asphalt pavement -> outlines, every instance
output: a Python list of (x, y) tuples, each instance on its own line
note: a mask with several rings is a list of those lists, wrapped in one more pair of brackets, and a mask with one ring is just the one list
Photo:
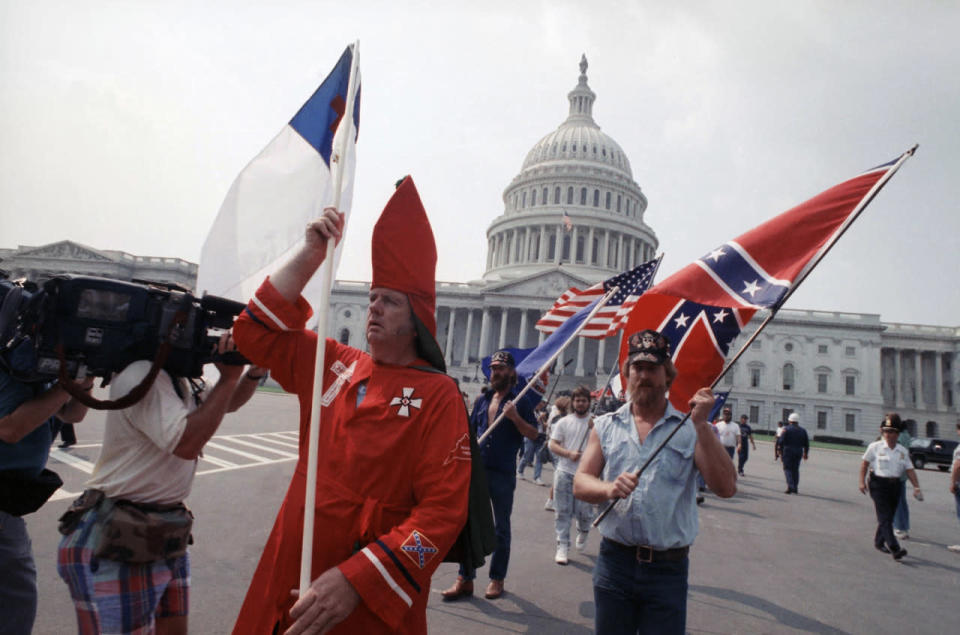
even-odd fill
[[(960, 530), (946, 473), (931, 469), (918, 471), (926, 501), (910, 500), (911, 538), (902, 542), (910, 554), (899, 564), (873, 548), (875, 519), (872, 502), (857, 490), (858, 453), (814, 449), (801, 467), (800, 494), (787, 496), (781, 466), (772, 460), (772, 445), (760, 441), (731, 500), (709, 496), (700, 510), (700, 533), (691, 551), (687, 630), (692, 633), (826, 633), (947, 632), (960, 587), (960, 556), (947, 551), (945, 545), (960, 543)], [(203, 634), (229, 633), (290, 478), (297, 439), (297, 400), (291, 396), (259, 392), (242, 411), (227, 416), (202, 462), (188, 503), (196, 515), (192, 561), (191, 632)], [(487, 567), (479, 570), (475, 597), (458, 602), (443, 603), (439, 593), (456, 578), (456, 565), (443, 563), (434, 576), (428, 608), (430, 632), (464, 634), (501, 632), (571, 634), (592, 632), (594, 611), (591, 577), (600, 537), (592, 531), (583, 553), (572, 549), (569, 566), (555, 565), (554, 514), (542, 510), (548, 489), (523, 480), (517, 486), (513, 518), (513, 549), (504, 597), (492, 602), (482, 598)], [(34, 633), (57, 635), (77, 631), (68, 589), (56, 573), (57, 519), (67, 508), (95, 462), (103, 429), (103, 413), (93, 412), (77, 428), (79, 444), (65, 452), (56, 449), (49, 464), (66, 481), (63, 490), (27, 520), (37, 561), (40, 604)], [(549, 482), (553, 471), (547, 465), (543, 478)]]

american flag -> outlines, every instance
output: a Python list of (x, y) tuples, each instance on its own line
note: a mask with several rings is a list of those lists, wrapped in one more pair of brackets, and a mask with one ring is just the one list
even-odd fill
[(581, 336), (602, 339), (614, 334), (623, 327), (633, 307), (645, 290), (651, 286), (654, 277), (663, 255), (583, 290), (573, 287), (564, 292), (536, 324), (537, 329), (548, 334), (552, 333), (563, 323), (578, 312), (596, 302), (615, 286), (620, 288), (586, 325), (580, 333)]
[(564, 227), (565, 232), (569, 232), (573, 230), (573, 223), (571, 218), (564, 209), (562, 217), (562, 220)]

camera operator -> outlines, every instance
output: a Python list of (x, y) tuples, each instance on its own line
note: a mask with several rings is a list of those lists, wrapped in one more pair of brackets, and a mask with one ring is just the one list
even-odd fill
[[(58, 384), (26, 383), (17, 380), (0, 367), (0, 572), (0, 616), (0, 633), (27, 634), (31, 632), (37, 609), (36, 569), (33, 558), (31, 542), (22, 516), (37, 510), (62, 483), (55, 473), (45, 469), (51, 445), (56, 435), (55, 418), (71, 423), (81, 421), (88, 408), (75, 400)], [(91, 377), (83, 386), (88, 389), (93, 385)]]
[[(137, 632), (186, 633), (189, 602), (190, 563), (187, 548), (193, 516), (182, 502), (190, 493), (202, 448), (217, 430), (225, 413), (235, 411), (250, 398), (265, 371), (252, 365), (242, 377), (243, 366), (215, 362), (220, 378), (208, 392), (186, 379), (161, 370), (143, 398), (126, 409), (108, 411), (101, 453), (84, 493), (61, 519), (58, 571), (70, 589), (81, 633), (124, 633)], [(130, 364), (112, 380), (111, 399), (125, 395), (146, 376), (152, 363), (143, 359)], [(221, 336), (217, 349), (220, 354), (234, 350), (231, 333)]]

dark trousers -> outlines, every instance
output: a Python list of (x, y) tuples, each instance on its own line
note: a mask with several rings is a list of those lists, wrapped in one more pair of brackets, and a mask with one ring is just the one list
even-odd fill
[(637, 561), (635, 550), (622, 547), (604, 539), (601, 543), (593, 576), (595, 604), (595, 632), (604, 635), (634, 635), (638, 633), (683, 634), (685, 630), (689, 558), (678, 561), (643, 563)]
[(795, 450), (791, 448), (784, 448), (782, 451), (782, 464), (788, 490), (794, 493), (798, 492), (800, 462), (802, 458), (802, 450)]
[(889, 479), (876, 477), (871, 475), (869, 481), (869, 490), (875, 506), (878, 525), (875, 537), (875, 546), (879, 548), (885, 544), (892, 552), (900, 551), (900, 546), (893, 532), (892, 522), (900, 497), (900, 483), (898, 478)]
[(76, 444), (77, 440), (73, 424), (63, 423), (60, 428), (59, 433), (61, 439), (64, 444), (69, 445)]
[[(510, 474), (495, 471), (487, 470), (487, 482), (492, 506), (497, 542), (497, 547), (491, 556), (489, 574), (490, 579), (504, 580), (506, 576), (510, 557), (511, 533), (510, 520), (516, 483), (516, 477), (512, 470)], [(468, 580), (476, 578), (476, 569), (460, 565), (459, 575)]]
[(749, 447), (747, 442), (743, 440), (738, 456), (738, 472), (743, 474), (743, 469), (748, 459), (749, 455)]
[(734, 446), (724, 446), (724, 448), (729, 456), (730, 456), (731, 460), (733, 459), (736, 451), (736, 447)]

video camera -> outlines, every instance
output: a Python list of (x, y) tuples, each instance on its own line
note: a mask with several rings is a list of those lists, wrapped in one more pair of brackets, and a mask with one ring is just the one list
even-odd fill
[(216, 354), (217, 334), (211, 330), (228, 330), (245, 305), (228, 299), (206, 295), (198, 299), (183, 289), (94, 277), (59, 275), (45, 282), (41, 289), (33, 284), (0, 279), (0, 363), (11, 375), (24, 382), (49, 381), (58, 377), (62, 363), (69, 377), (76, 377), (82, 368), (84, 375), (108, 378), (136, 360), (155, 360), (166, 355), (162, 367), (173, 375), (191, 378), (200, 377), (204, 363), (217, 361), (238, 365), (248, 363), (239, 353)]

